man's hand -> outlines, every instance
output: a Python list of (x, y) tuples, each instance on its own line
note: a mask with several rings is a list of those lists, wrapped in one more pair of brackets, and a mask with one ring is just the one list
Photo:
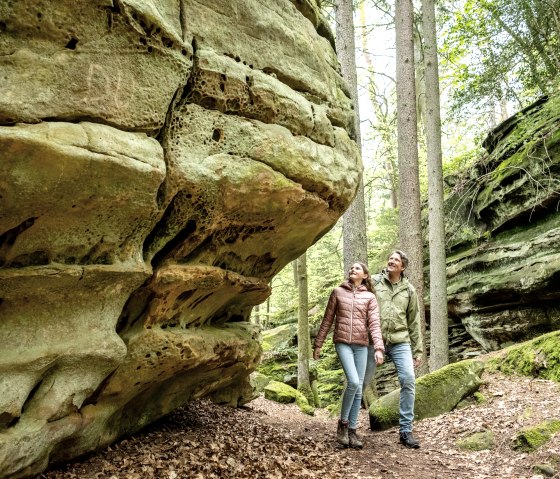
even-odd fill
[(375, 359), (376, 365), (380, 365), (383, 364), (384, 360), (384, 353), (380, 350), (376, 350), (375, 353)]
[(419, 356), (415, 358), (414, 357), (413, 362), (414, 368), (419, 368), (422, 363), (422, 358), (423, 357)]
[(315, 348), (313, 352), (313, 358), (314, 360), (318, 360), (320, 357), (320, 348)]

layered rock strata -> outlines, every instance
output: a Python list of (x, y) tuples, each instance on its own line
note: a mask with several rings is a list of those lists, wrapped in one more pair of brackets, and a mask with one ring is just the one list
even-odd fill
[(495, 129), (484, 143), (489, 152), (463, 176), (448, 178), (452, 186), (452, 193), (446, 201), (448, 244), (448, 291), (450, 315), (457, 321), (461, 321), (470, 335), (486, 350), (493, 350), (560, 328), (560, 96), (542, 99)]
[(206, 396), (234, 405), (252, 398), (248, 377), (261, 356), (258, 333), (247, 321), (252, 306), (268, 297), (270, 278), (330, 229), (354, 196), (362, 169), (353, 135), (353, 108), (338, 69), (331, 35), (313, 0), (163, 0), (115, 0), (39, 2), (3, 1), (0, 10), (0, 304), (0, 477), (25, 477), (40, 472), (52, 461), (61, 461), (108, 444), (193, 399)]

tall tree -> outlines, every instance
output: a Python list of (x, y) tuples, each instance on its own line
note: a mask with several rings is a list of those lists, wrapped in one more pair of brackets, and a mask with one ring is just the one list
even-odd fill
[(309, 371), (309, 362), (311, 353), (308, 314), (308, 290), (306, 253), (304, 252), (297, 260), (297, 279), (299, 296), (298, 317), (298, 356), (297, 379), (297, 388), (307, 399), (310, 405), (315, 405), (314, 396), (312, 390)]
[[(336, 35), (336, 48), (338, 57), (340, 61), (342, 74), (347, 83), (354, 103), (355, 115), (354, 129), (355, 133), (355, 138), (361, 153), (361, 141), (357, 81), (355, 50), (355, 33), (353, 17), (353, 0), (336, 0), (335, 5)], [(355, 199), (343, 216), (343, 246), (344, 270), (348, 271), (352, 263), (359, 261), (367, 263), (367, 251), (366, 220), (363, 179), (361, 178)]]
[[(425, 323), (423, 299), (423, 244), (421, 222), (418, 147), (414, 51), (413, 8), (412, 0), (396, 0), (395, 13), (396, 47), (397, 126), (397, 143), (399, 174), (399, 237), (402, 249), (406, 251), (410, 258), (409, 276), (418, 293), (422, 335), (425, 336)], [(423, 364), (426, 365), (425, 347)]]
[[(359, 13), (361, 36), (360, 34), (363, 57), (367, 66), (368, 78), (368, 83), (367, 88), (376, 122), (373, 128), (374, 135), (379, 138), (379, 142), (377, 156), (383, 159), (383, 169), (382, 178), (378, 178), (373, 186), (376, 190), (380, 189), (388, 191), (391, 208), (397, 208), (397, 182), (395, 125), (394, 124), (395, 117), (394, 110), (391, 106), (392, 102), (388, 96), (382, 92), (380, 92), (375, 80), (375, 70), (371, 52), (368, 49), (367, 41), (366, 6), (366, 1), (359, 3)], [(384, 74), (385, 78), (389, 77)]]
[(255, 305), (253, 309), (253, 314), (254, 322), (257, 326), (261, 326), (260, 309), (260, 305)]
[(423, 21), (425, 93), (426, 97), (424, 114), (427, 151), (428, 175), (429, 245), (430, 260), (429, 264), (430, 280), (430, 371), (434, 371), (449, 363), (449, 354), (445, 244), (445, 233), (443, 203), (443, 187), (441, 131), (439, 77), (434, 0), (422, 0), (422, 17)]

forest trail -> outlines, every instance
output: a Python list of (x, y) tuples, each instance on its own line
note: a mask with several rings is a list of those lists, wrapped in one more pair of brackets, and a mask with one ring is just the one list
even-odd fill
[[(362, 451), (337, 448), (334, 439), (336, 419), (327, 417), (325, 410), (319, 410), (314, 417), (306, 416), (294, 405), (280, 405), (260, 397), (242, 408), (234, 409), (215, 405), (205, 401), (197, 401), (167, 416), (135, 436), (127, 438), (96, 454), (57, 468), (38, 476), (43, 479), (211, 479), (215, 478), (258, 479), (310, 478), (333, 479), (337, 478), (374, 479), (396, 478), (423, 479), (543, 478), (547, 476), (533, 468), (540, 464), (551, 464), (556, 470), (554, 477), (560, 477), (560, 433), (536, 451), (528, 454), (511, 449), (513, 438), (519, 429), (537, 424), (547, 419), (560, 419), (560, 384), (538, 379), (493, 374), (485, 376), (485, 384), (481, 389), (488, 402), (467, 407), (441, 416), (416, 422), (414, 432), (422, 444), (419, 450), (407, 449), (398, 444), (397, 429), (375, 433), (368, 429), (368, 417), (365, 410), (360, 411), (360, 431), (366, 445)], [(496, 442), (492, 450), (474, 452), (457, 449), (455, 442), (478, 431), (493, 431)]]

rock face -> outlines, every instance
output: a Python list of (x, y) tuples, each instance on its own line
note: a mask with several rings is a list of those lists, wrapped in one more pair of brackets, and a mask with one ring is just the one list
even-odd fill
[(446, 202), (448, 245), (448, 292), (450, 315), (455, 322), (462, 322), (469, 334), (487, 351), (501, 348), (509, 344), (531, 338), (560, 327), (560, 96), (543, 99), (505, 122), (492, 132), (484, 144), (489, 153), (462, 177), (447, 178), (454, 190)]
[(313, 0), (114, 0), (38, 2), (22, 0), (0, 4), (0, 363), (0, 477), (24, 477), (40, 472), (52, 461), (61, 461), (103, 446), (143, 426), (192, 399), (210, 395), (216, 400), (236, 405), (252, 398), (248, 377), (261, 356), (258, 334), (246, 321), (252, 306), (267, 298), (270, 278), (332, 227), (354, 196), (362, 168), (353, 136), (353, 109), (340, 76), (330, 34)]

